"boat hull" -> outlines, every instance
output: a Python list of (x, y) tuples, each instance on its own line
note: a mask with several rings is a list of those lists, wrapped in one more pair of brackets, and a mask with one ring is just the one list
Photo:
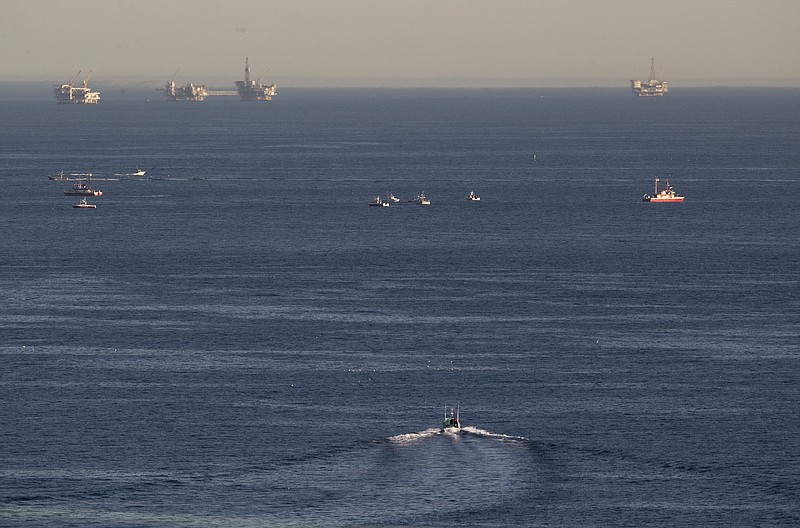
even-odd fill
[(681, 203), (684, 201), (684, 197), (676, 197), (672, 198), (651, 198), (644, 200), (652, 203)]
[(88, 190), (90, 191), (76, 190), (69, 190), (64, 192), (64, 194), (70, 196), (96, 196), (94, 197), (102, 196), (102, 191)]

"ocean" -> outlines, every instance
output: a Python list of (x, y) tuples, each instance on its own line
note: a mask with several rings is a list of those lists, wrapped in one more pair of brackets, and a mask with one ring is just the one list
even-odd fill
[[(0, 101), (0, 180), (8, 191), (0, 216), (0, 526), (141, 527), (541, 526), (800, 526), (800, 89), (675, 89), (664, 98), (635, 98), (626, 90), (281, 90), (269, 104), (218, 97), (196, 104), (132, 97), (104, 100), (94, 107), (56, 105), (54, 101)], [(48, 181), (48, 174), (93, 172), (96, 210), (72, 209), (77, 198), (62, 194), (72, 182)], [(684, 204), (643, 203), (656, 178), (669, 179)], [(461, 433), (440, 431), (445, 404), (460, 406)], [(403, 200), (388, 207), (367, 207), (369, 200), (392, 193)], [(424, 191), (431, 206), (407, 203)], [(126, 176), (139, 166), (146, 177)]]

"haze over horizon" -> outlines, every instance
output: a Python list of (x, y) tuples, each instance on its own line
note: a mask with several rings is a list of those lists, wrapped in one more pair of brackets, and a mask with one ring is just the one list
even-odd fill
[(679, 0), (658, 4), (629, 0), (559, 0), (437, 1), (342, 0), (326, 2), (306, 0), (253, 2), (242, 0), (119, 0), (112, 2), (93, 0), (7, 2), (0, 25), (0, 81), (65, 82), (79, 70), (101, 83), (162, 84), (176, 74), (178, 83), (229, 84), (242, 77), (245, 56), (250, 58), (251, 75), (287, 87), (511, 87), (626, 86), (629, 78), (647, 79), (652, 55), (671, 86), (800, 86), (797, 54), (800, 47), (800, 2), (793, 0)]

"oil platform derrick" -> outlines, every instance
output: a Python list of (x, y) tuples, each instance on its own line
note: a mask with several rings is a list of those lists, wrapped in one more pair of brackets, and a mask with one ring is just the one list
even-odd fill
[(656, 78), (654, 56), (651, 60), (650, 76), (648, 81), (644, 81), (631, 79), (631, 88), (634, 95), (640, 97), (658, 97), (662, 96), (669, 91), (667, 81)]
[(270, 101), (277, 92), (275, 84), (267, 85), (261, 83), (261, 78), (254, 81), (250, 77), (249, 58), (246, 58), (244, 76), (244, 80), (236, 81), (237, 92), (242, 101)]

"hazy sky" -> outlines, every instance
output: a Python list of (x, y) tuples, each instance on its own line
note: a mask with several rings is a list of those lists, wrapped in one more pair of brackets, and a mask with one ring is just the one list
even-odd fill
[(249, 56), (254, 78), (271, 69), (264, 79), (282, 86), (625, 86), (630, 78), (647, 78), (652, 55), (672, 86), (735, 85), (800, 86), (800, 0), (370, 0), (0, 0), (0, 80), (64, 81), (78, 73), (93, 70), (93, 81), (164, 83), (180, 68), (176, 81), (228, 85), (241, 78), (245, 56)]

